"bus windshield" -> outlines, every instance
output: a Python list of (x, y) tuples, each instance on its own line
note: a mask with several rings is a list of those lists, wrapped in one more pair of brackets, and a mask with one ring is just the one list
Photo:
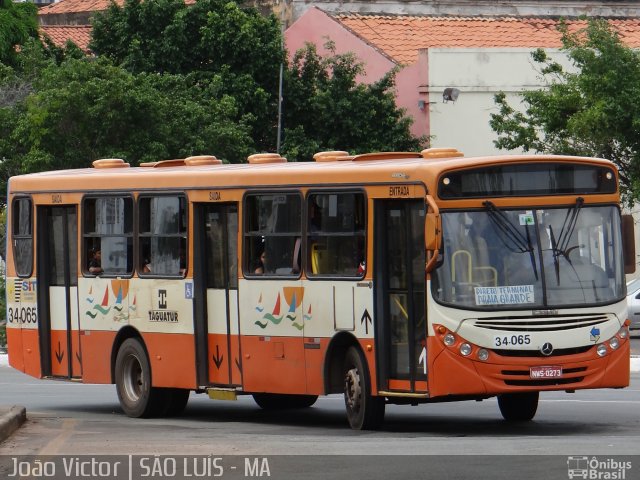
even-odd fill
[(432, 291), (436, 301), (457, 307), (481, 310), (503, 310), (549, 308), (605, 304), (620, 300), (624, 294), (624, 274), (619, 210), (614, 206), (585, 206), (581, 197), (570, 208), (548, 208), (503, 210), (486, 201), (482, 210), (442, 213), (444, 248), (443, 264), (433, 274)]

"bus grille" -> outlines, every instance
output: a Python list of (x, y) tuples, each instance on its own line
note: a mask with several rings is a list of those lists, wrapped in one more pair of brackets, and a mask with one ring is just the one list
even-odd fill
[(530, 317), (502, 317), (486, 318), (474, 320), (474, 325), (479, 328), (500, 331), (506, 331), (537, 332), (567, 330), (594, 326), (602, 324), (609, 320), (608, 316), (604, 315), (592, 316), (583, 316), (564, 315), (560, 316), (534, 318)]
[(571, 348), (555, 349), (550, 356), (542, 354), (542, 352), (538, 350), (514, 350), (494, 349), (492, 351), (502, 356), (509, 357), (544, 357), (546, 358), (567, 355), (573, 355), (583, 353), (595, 347), (592, 345), (585, 346)]

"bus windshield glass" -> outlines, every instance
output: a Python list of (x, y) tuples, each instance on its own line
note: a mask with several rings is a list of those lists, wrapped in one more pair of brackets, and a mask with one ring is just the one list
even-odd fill
[(497, 208), (490, 202), (485, 202), (482, 210), (442, 213), (444, 248), (442, 265), (434, 272), (432, 285), (433, 295), (438, 302), (461, 308), (480, 310), (508, 310), (550, 308), (607, 304), (621, 299), (624, 294), (624, 274), (619, 210), (614, 206), (585, 206), (581, 197), (569, 208), (526, 209), (505, 210)]

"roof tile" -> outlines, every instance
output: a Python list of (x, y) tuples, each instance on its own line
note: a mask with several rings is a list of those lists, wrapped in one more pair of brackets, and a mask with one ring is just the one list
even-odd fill
[[(124, 0), (62, 0), (40, 8), (38, 14), (40, 15), (77, 13), (99, 11), (103, 11), (107, 9), (112, 2), (112, 1), (121, 7), (124, 3)], [(185, 0), (185, 4), (189, 5), (195, 3), (196, 0)]]
[(71, 40), (80, 48), (85, 52), (89, 51), (88, 46), (91, 36), (91, 26), (87, 25), (77, 26), (61, 26), (42, 26), (40, 27), (42, 35), (49, 37), (52, 42), (57, 46), (62, 47), (66, 45), (67, 40)]
[[(417, 60), (418, 49), (438, 47), (483, 48), (517, 47), (526, 48), (558, 48), (562, 46), (561, 33), (557, 30), (560, 19), (533, 17), (451, 17), (372, 15), (353, 13), (334, 13), (333, 17), (347, 28), (401, 64), (412, 64)], [(632, 47), (640, 47), (640, 17), (610, 20), (611, 25), (618, 31), (623, 42)], [(565, 20), (570, 30), (574, 32), (586, 27), (586, 20)]]

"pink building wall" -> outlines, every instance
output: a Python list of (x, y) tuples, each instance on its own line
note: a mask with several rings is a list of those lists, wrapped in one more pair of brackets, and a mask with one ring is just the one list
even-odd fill
[[(358, 81), (365, 83), (372, 83), (378, 80), (397, 65), (393, 60), (361, 39), (324, 12), (315, 7), (311, 7), (285, 31), (285, 44), (291, 59), (297, 50), (303, 47), (305, 43), (314, 43), (319, 53), (325, 55), (329, 53), (323, 46), (330, 40), (334, 42), (337, 53), (353, 52), (357, 57), (364, 64), (366, 75), (358, 77)], [(426, 50), (420, 52), (419, 59), (416, 64), (402, 68), (396, 75), (396, 105), (406, 110), (406, 114), (414, 119), (411, 131), (415, 136), (429, 135), (429, 102), (427, 90), (428, 80), (428, 68)], [(419, 107), (419, 100), (424, 100), (424, 109)]]

